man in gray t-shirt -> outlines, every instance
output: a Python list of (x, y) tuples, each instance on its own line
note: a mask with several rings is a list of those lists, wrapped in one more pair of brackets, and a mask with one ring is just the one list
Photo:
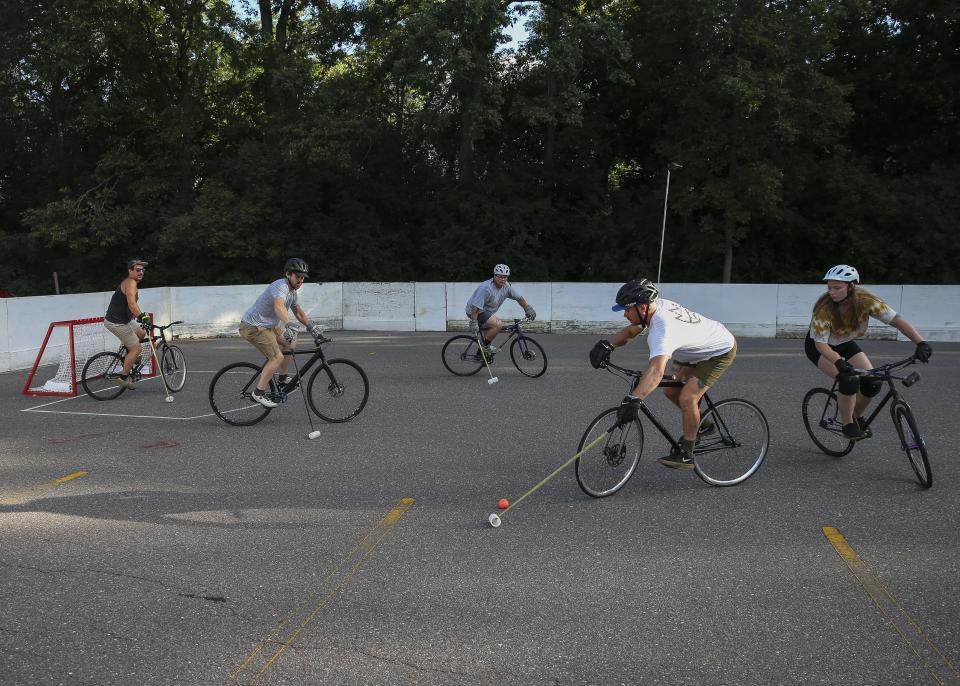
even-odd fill
[(261, 372), (257, 386), (252, 395), (253, 400), (266, 407), (275, 407), (277, 403), (266, 394), (271, 376), (279, 370), (278, 380), (282, 384), (286, 383), (290, 356), (283, 353), (293, 351), (296, 337), (296, 327), (290, 320), (288, 309), (317, 338), (323, 337), (323, 332), (319, 325), (313, 324), (298, 302), (297, 293), (308, 275), (308, 267), (301, 258), (292, 258), (286, 261), (282, 278), (271, 283), (244, 314), (238, 332), (263, 354), (267, 360)]
[(502, 328), (502, 323), (495, 314), (507, 298), (516, 300), (524, 310), (527, 317), (531, 320), (536, 319), (536, 312), (509, 283), (510, 268), (505, 264), (497, 264), (494, 268), (494, 276), (480, 284), (466, 304), (465, 311), (469, 320), (469, 331), (477, 336), (482, 327), (484, 334), (485, 351), (488, 356), (496, 351), (491, 344)]

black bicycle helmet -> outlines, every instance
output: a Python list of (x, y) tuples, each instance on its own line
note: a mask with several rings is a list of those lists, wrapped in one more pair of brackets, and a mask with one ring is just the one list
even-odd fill
[(616, 297), (616, 305), (611, 308), (615, 312), (619, 312), (631, 307), (649, 303), (655, 300), (659, 295), (659, 291), (656, 285), (647, 279), (634, 279), (624, 284), (618, 291)]
[(284, 267), (284, 273), (292, 272), (297, 274), (301, 274), (305, 276), (309, 276), (309, 270), (305, 261), (300, 258), (289, 258)]

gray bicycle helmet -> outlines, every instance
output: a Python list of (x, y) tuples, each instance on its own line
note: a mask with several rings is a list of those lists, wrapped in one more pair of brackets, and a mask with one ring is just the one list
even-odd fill
[(655, 300), (659, 295), (659, 291), (656, 285), (652, 282), (645, 278), (643, 279), (634, 279), (624, 284), (617, 293), (616, 298), (616, 305), (612, 307), (612, 311), (619, 312), (631, 307), (649, 303)]
[(309, 276), (309, 270), (305, 261), (300, 258), (291, 258), (287, 260), (283, 272), (287, 273), (291, 272), (305, 276)]

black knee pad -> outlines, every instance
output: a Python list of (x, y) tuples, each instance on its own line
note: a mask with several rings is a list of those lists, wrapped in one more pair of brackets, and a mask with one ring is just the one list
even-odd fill
[(857, 393), (860, 387), (859, 379), (858, 375), (842, 373), (837, 375), (838, 385), (838, 389), (841, 394), (848, 395), (853, 395)]
[(883, 384), (882, 380), (870, 377), (861, 378), (859, 384), (861, 393), (867, 397), (874, 397), (882, 390)]

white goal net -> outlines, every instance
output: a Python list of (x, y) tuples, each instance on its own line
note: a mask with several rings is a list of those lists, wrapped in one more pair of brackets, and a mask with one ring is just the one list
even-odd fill
[[(76, 395), (81, 382), (81, 375), (86, 364), (95, 355), (102, 352), (119, 350), (119, 341), (103, 325), (103, 317), (74, 320), (51, 323), (23, 391), (24, 395)], [(152, 375), (152, 363), (150, 345), (143, 345), (141, 349), (141, 361), (145, 363), (142, 372), (144, 376)]]

